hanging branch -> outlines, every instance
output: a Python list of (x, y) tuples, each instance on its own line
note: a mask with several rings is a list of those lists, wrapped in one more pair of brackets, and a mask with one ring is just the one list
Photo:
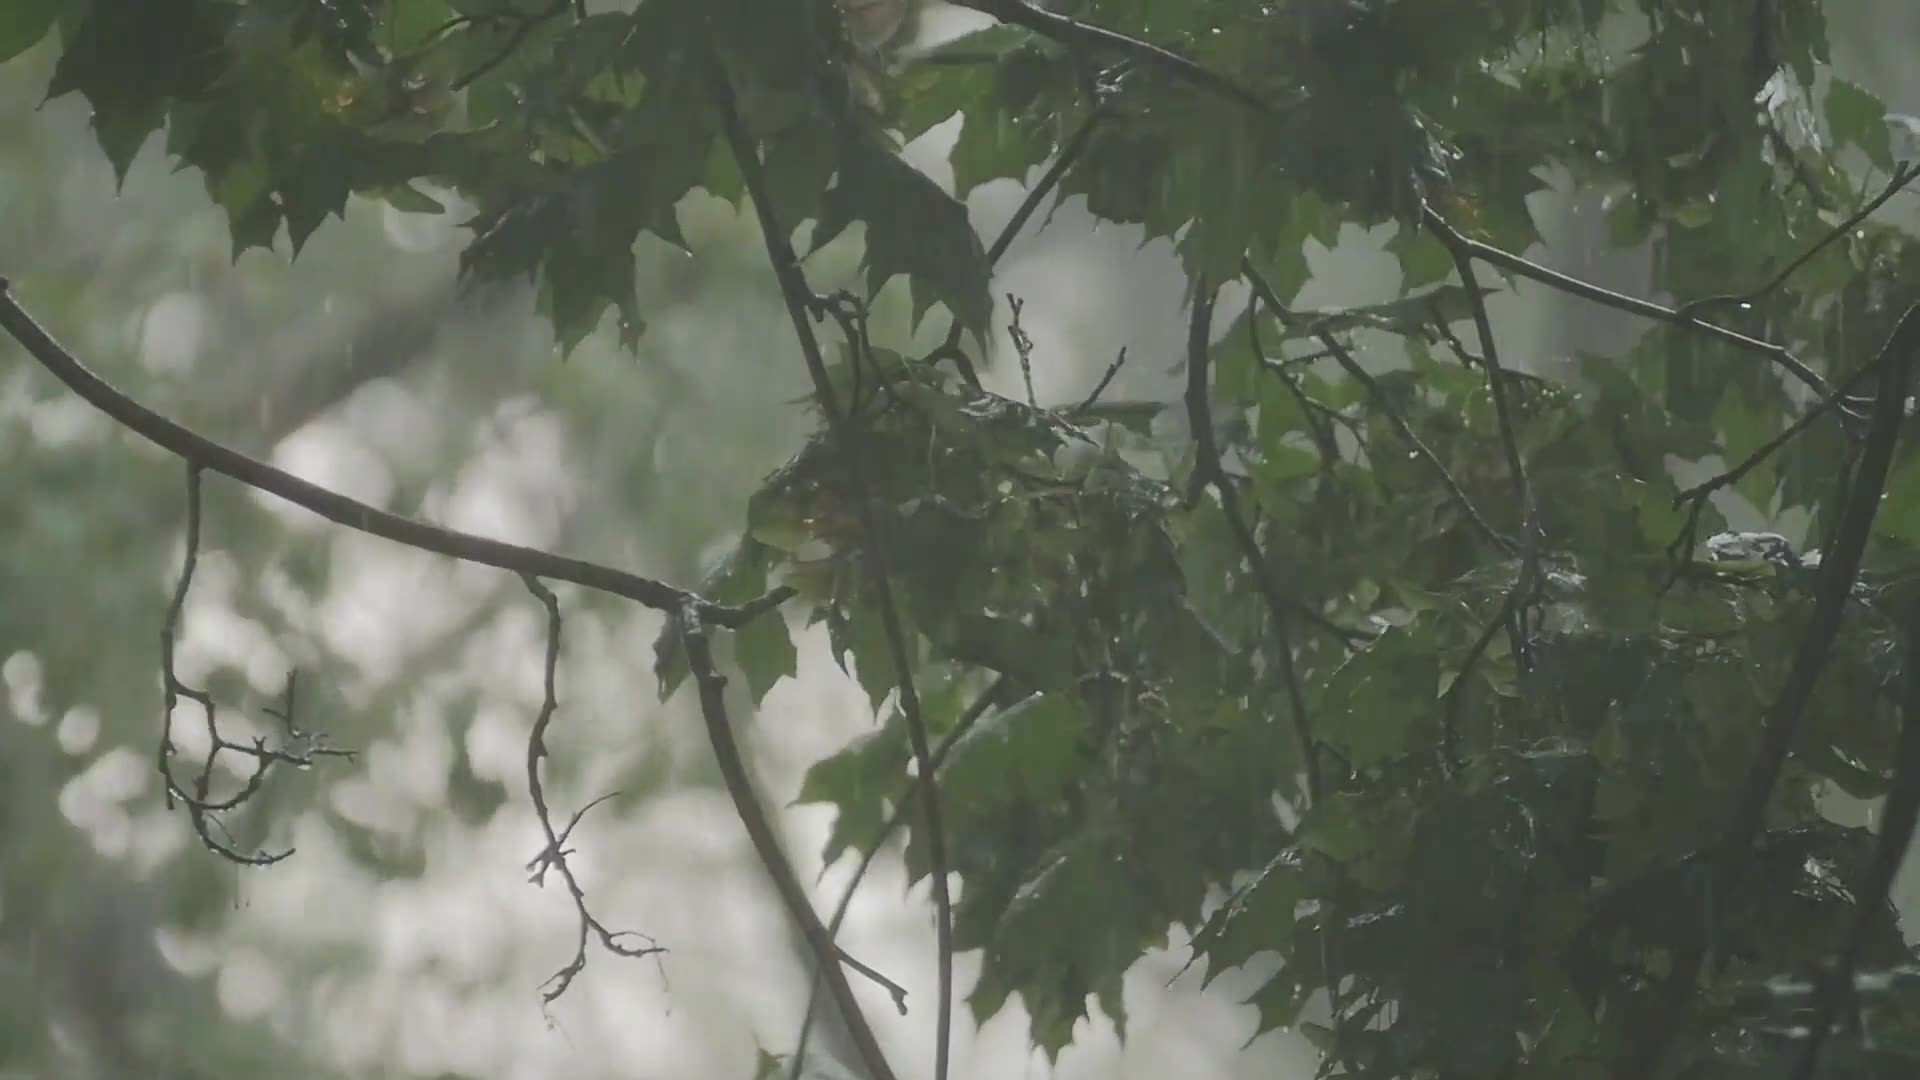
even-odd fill
[[(564, 845), (587, 812), (617, 793), (604, 794), (577, 810), (563, 830), (554, 829), (540, 773), (540, 761), (550, 754), (544, 738), (557, 708), (557, 670), (563, 621), (555, 594), (532, 575), (523, 576), (524, 584), (546, 609), (547, 627), (543, 674), (543, 700), (528, 739), (526, 768), (530, 797), (547, 843), (527, 864), (531, 883), (540, 886), (549, 868), (558, 872), (572, 898), (577, 914), (576, 954), (543, 985), (542, 1001), (549, 1004), (566, 992), (574, 978), (585, 968), (588, 934), (596, 936), (605, 950), (617, 956), (637, 958), (665, 952), (650, 936), (632, 931), (611, 931), (589, 912), (584, 892), (566, 858), (573, 852)], [(643, 941), (643, 945), (628, 944), (629, 940)]]
[[(892, 809), (887, 818), (864, 848), (859, 862), (844, 889), (827, 926), (829, 936), (836, 937), (844, 922), (854, 896), (883, 846), (906, 818), (907, 810), (917, 800), (920, 778), (916, 776), (909, 779), (899, 794), (891, 800)], [(934, 749), (933, 758), (936, 776), (954, 745), (970, 731), (1000, 697), (1009, 684), (1005, 675), (998, 678), (967, 707)], [(809, 991), (808, 1004), (788, 1070), (788, 1080), (799, 1080), (811, 1029), (817, 1014), (819, 979), (817, 974)], [(906, 1010), (902, 994), (895, 1002), (904, 1016)]]
[(816, 956), (816, 972), (845, 1018), (856, 1051), (872, 1080), (896, 1079), (840, 965), (837, 946), (815, 912), (785, 854), (765, 812), (754, 793), (751, 780), (734, 735), (724, 696), (725, 679), (716, 669), (706, 631), (692, 605), (673, 618), (697, 689), (702, 717), (727, 792), (757, 854), (788, 911)]
[(319, 486), (199, 435), (134, 401), (86, 367), (32, 318), (13, 297), (4, 278), (0, 278), (0, 329), (6, 330), (37, 362), (80, 397), (124, 427), (187, 462), (195, 470), (220, 473), (250, 487), (278, 497), (337, 524), (424, 551), (554, 581), (561, 581), (632, 600), (670, 614), (692, 602), (708, 623), (736, 629), (793, 596), (791, 588), (781, 587), (740, 607), (715, 604), (687, 590), (607, 566), (434, 525), (393, 514)]
[[(1307, 609), (1297, 596), (1288, 596), (1264, 554), (1240, 504), (1237, 489), (1223, 468), (1220, 449), (1214, 437), (1210, 395), (1210, 335), (1216, 290), (1198, 281), (1190, 318), (1187, 346), (1188, 381), (1184, 399), (1195, 444), (1195, 463), (1188, 496), (1190, 506), (1205, 486), (1214, 489), (1234, 540), (1254, 574), (1275, 638), (1275, 649), (1303, 763), (1308, 808), (1319, 805), (1326, 794), (1319, 753), (1295, 656), (1289, 624), (1290, 611)], [(1345, 1060), (1348, 1046), (1340, 974), (1332, 938), (1339, 924), (1330, 917), (1320, 938), (1320, 954), (1335, 1041), (1334, 1059)]]
[[(1880, 373), (1866, 440), (1841, 508), (1833, 540), (1819, 567), (1813, 610), (1791, 660), (1787, 676), (1764, 721), (1758, 747), (1736, 796), (1717, 854), (1716, 867), (1707, 896), (1709, 922), (1746, 863), (1772, 793), (1839, 631), (1890, 470), (1920, 349), (1920, 303), (1906, 310), (1873, 363)], [(1707, 948), (1695, 944), (1674, 957), (1657, 1022), (1630, 1058), (1628, 1075), (1648, 1075), (1674, 1037), (1705, 962)]]
[[(280, 707), (264, 710), (282, 721), (287, 733), (279, 748), (269, 747), (263, 736), (241, 744), (225, 737), (218, 723), (218, 705), (209, 691), (188, 685), (178, 676), (176, 664), (177, 646), (186, 600), (196, 568), (201, 540), (202, 498), (201, 469), (190, 464), (187, 469), (187, 521), (182, 567), (164, 619), (160, 636), (163, 692), (163, 716), (156, 756), (168, 810), (183, 804), (196, 834), (207, 849), (230, 861), (247, 866), (268, 866), (295, 854), (293, 846), (278, 852), (242, 852), (232, 845), (230, 834), (217, 815), (244, 805), (260, 791), (271, 768), (278, 763), (304, 769), (324, 757), (354, 758), (354, 752), (324, 746), (324, 735), (302, 731), (297, 723), (295, 673), (289, 672)], [(207, 746), (189, 792), (175, 775), (172, 761), (178, 751), (173, 741), (173, 715), (181, 698), (197, 704), (205, 722)], [(236, 754), (253, 760), (253, 771), (233, 794), (217, 799), (211, 793), (213, 776), (222, 753)], [(228, 839), (215, 838), (215, 829)]]
[(1210, 358), (1209, 341), (1216, 291), (1201, 282), (1190, 314), (1187, 355), (1188, 379), (1184, 400), (1195, 445), (1194, 473), (1190, 482), (1189, 503), (1208, 486), (1215, 491), (1232, 536), (1254, 575), (1259, 592), (1267, 608), (1276, 641), (1277, 656), (1294, 723), (1296, 739), (1302, 758), (1309, 803), (1318, 805), (1324, 793), (1318, 752), (1295, 659), (1289, 626), (1292, 612), (1303, 606), (1298, 597), (1290, 596), (1276, 577), (1247, 520), (1237, 490), (1221, 464), (1221, 453), (1214, 436), (1210, 397)]
[[(809, 316), (813, 298), (781, 223), (776, 219), (762, 164), (741, 120), (730, 81), (721, 62), (709, 45), (705, 59), (710, 93), (721, 118), (724, 134), (758, 216), (765, 246), (781, 289), (821, 411), (841, 460), (849, 496), (856, 507), (883, 631), (918, 773), (931, 778), (934, 772), (926, 725), (913, 675), (913, 660), (892, 587), (888, 545), (874, 513), (873, 500), (861, 459), (858, 431), (841, 410)], [(952, 1030), (953, 962), (952, 909), (944, 828), (937, 783), (920, 785), (920, 804), (925, 821), (936, 922), (938, 989), (934, 1078), (947, 1080)], [(817, 952), (822, 966), (836, 966), (832, 949)]]

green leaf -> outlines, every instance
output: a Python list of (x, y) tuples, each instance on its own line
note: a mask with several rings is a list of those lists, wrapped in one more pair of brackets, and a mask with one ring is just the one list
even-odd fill
[(1133, 925), (1139, 917), (1125, 859), (1097, 835), (1080, 833), (1042, 857), (1037, 870), (1021, 883), (1008, 902), (969, 1003), (976, 1018), (983, 1021), (998, 1011), (1012, 989), (1018, 989), (1030, 1016), (1033, 1040), (1053, 1062), (1070, 1041), (1076, 1023), (1087, 1015), (1087, 998), (1097, 994), (1103, 1006), (1121, 1023), (1119, 981), (1136, 954), (1136, 944), (1115, 930)]
[(1084, 737), (1088, 725), (1077, 702), (1067, 694), (1035, 694), (1010, 708), (989, 714), (955, 744), (941, 773), (941, 792), (956, 813), (975, 813), (1011, 799), (1045, 801), (1058, 795), (1075, 775), (1085, 750)]
[(48, 99), (72, 92), (84, 94), (93, 109), (92, 124), (121, 181), (145, 138), (160, 127), (171, 99), (198, 100), (211, 92), (227, 69), (226, 38), (235, 18), (233, 6), (213, 0), (95, 0), (59, 58), (47, 91)]
[(1402, 270), (1402, 292), (1409, 292), (1445, 279), (1455, 270), (1452, 257), (1443, 244), (1428, 231), (1402, 225), (1385, 247), (1398, 259)]
[(822, 216), (813, 231), (812, 246), (820, 249), (856, 220), (866, 222), (866, 258), (870, 291), (877, 294), (886, 281), (903, 272), (951, 311), (960, 324), (983, 340), (990, 330), (992, 304), (989, 292), (991, 269), (983, 247), (964, 206), (894, 152), (866, 137), (850, 136), (842, 141), (839, 178), (827, 193)]
[(857, 737), (844, 749), (814, 764), (806, 773), (796, 803), (831, 803), (839, 811), (823, 850), (823, 863), (830, 866), (848, 848), (865, 851), (884, 825), (893, 800), (904, 792), (910, 749), (904, 718), (897, 711), (877, 730)]
[(1876, 167), (1890, 171), (1894, 166), (1886, 107), (1877, 97), (1855, 83), (1837, 77), (1830, 80), (1825, 105), (1826, 121), (1835, 140), (1856, 145), (1865, 152)]
[(1873, 530), (1876, 535), (1910, 544), (1920, 544), (1920, 458), (1909, 457), (1894, 468), (1886, 483), (1884, 496), (1874, 520)]
[(56, 15), (69, 0), (10, 0), (4, 5), (0, 5), (0, 63), (8, 60), (38, 43), (54, 25)]
[(775, 611), (757, 617), (734, 633), (734, 657), (745, 677), (754, 702), (757, 706), (773, 686), (782, 678), (794, 676), (797, 671), (797, 651), (792, 641), (785, 618)]

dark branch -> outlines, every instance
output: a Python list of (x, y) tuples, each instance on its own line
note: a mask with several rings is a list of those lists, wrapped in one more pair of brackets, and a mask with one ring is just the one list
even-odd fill
[[(913, 663), (891, 584), (887, 543), (877, 523), (854, 426), (841, 410), (809, 316), (812, 296), (781, 223), (776, 219), (759, 156), (738, 112), (733, 89), (719, 57), (709, 49), (706, 59), (709, 90), (721, 119), (724, 133), (757, 214), (771, 265), (779, 282), (815, 394), (842, 463), (848, 493), (855, 504), (872, 573), (871, 577), (916, 765), (921, 775), (934, 776), (925, 722), (913, 677)], [(920, 800), (926, 827), (936, 921), (938, 984), (934, 1080), (946, 1080), (950, 1058), (953, 978), (952, 907), (948, 878), (944, 830), (937, 784), (929, 782), (920, 787)], [(815, 949), (819, 965), (839, 971), (836, 955), (822, 927), (825, 949)], [(840, 1003), (844, 1009), (852, 1007), (851, 998)]]
[(710, 644), (696, 608), (690, 606), (674, 617), (697, 689), (702, 717), (726, 789), (755, 850), (788, 911), (815, 955), (817, 974), (840, 1009), (864, 1068), (874, 1080), (897, 1080), (839, 964), (839, 952), (831, 934), (821, 922), (791, 866), (756, 795), (733, 732), (724, 697), (725, 680), (715, 667)]
[[(1784, 285), (1800, 268), (1839, 238), (1846, 235), (1894, 196), (1920, 177), (1920, 169), (1903, 162), (1896, 166), (1892, 178), (1879, 194), (1846, 219), (1828, 230), (1821, 238), (1796, 257), (1764, 284), (1748, 292), (1704, 297), (1682, 305), (1675, 313), (1686, 318), (1693, 318), (1704, 307), (1749, 304), (1760, 300)], [(1810, 193), (1818, 190), (1808, 185)]]
[(1290, 627), (1291, 614), (1302, 605), (1298, 598), (1289, 596), (1276, 577), (1247, 520), (1236, 489), (1221, 465), (1221, 453), (1214, 436), (1210, 397), (1210, 332), (1215, 292), (1203, 282), (1195, 297), (1189, 325), (1185, 402), (1195, 444), (1195, 465), (1189, 492), (1190, 503), (1206, 486), (1215, 490), (1231, 533), (1254, 575), (1276, 640), (1276, 653), (1293, 718), (1295, 733), (1302, 759), (1308, 799), (1317, 805), (1324, 792), (1318, 752), (1293, 651)]
[[(854, 896), (880, 851), (894, 832), (905, 820), (908, 807), (918, 798), (919, 776), (909, 778), (900, 794), (892, 800), (892, 811), (863, 850), (860, 861), (844, 889), (828, 923), (828, 933), (836, 937), (844, 922)], [(1008, 679), (1002, 675), (964, 711), (933, 751), (935, 775), (956, 743), (967, 734), (1000, 696), (1008, 685)], [(816, 1015), (818, 982), (816, 977), (788, 1073), (788, 1080), (798, 1080), (812, 1025)]]
[[(1655, 303), (1622, 294), (1543, 266), (1500, 248), (1461, 236), (1461, 242), (1472, 257), (1519, 276), (1525, 277), (1588, 301), (1706, 335), (1768, 359), (1822, 396), (1831, 392), (1825, 380), (1792, 355), (1785, 346), (1764, 341)], [(1423, 208), (1423, 216), (1430, 227), (1435, 220), (1450, 229), (1431, 208)]]
[(1856, 918), (1833, 963), (1815, 1008), (1815, 1014), (1791, 1080), (1813, 1080), (1820, 1054), (1841, 1003), (1849, 998), (1859, 955), (1887, 907), (1890, 893), (1912, 842), (1920, 816), (1920, 628), (1909, 614), (1902, 629), (1905, 642), (1900, 705), (1902, 716), (1895, 752), (1892, 781), (1880, 815), (1880, 829), (1865, 886), (1856, 900)]
[(200, 470), (216, 472), (301, 507), (339, 525), (428, 552), (620, 596), (670, 614), (692, 602), (707, 622), (735, 629), (790, 597), (793, 591), (784, 587), (739, 608), (714, 604), (686, 590), (617, 569), (532, 548), (436, 526), (389, 513), (314, 484), (199, 435), (132, 400), (90, 370), (60, 344), (22, 308), (0, 278), (0, 324), (31, 356), (66, 386), (116, 422)]
[[(1813, 610), (1793, 656), (1787, 676), (1763, 724), (1758, 748), (1738, 792), (1718, 853), (1718, 869), (1706, 898), (1715, 910), (1745, 864), (1768, 802), (1839, 631), (1884, 489), (1904, 417), (1916, 356), (1920, 354), (1920, 304), (1907, 309), (1874, 362), (1881, 375), (1869, 419), (1867, 438), (1840, 511), (1833, 541), (1821, 561)], [(1678, 1030), (1706, 959), (1707, 949), (1697, 944), (1675, 957), (1670, 969), (1659, 1020), (1634, 1052), (1626, 1075), (1649, 1075)]]

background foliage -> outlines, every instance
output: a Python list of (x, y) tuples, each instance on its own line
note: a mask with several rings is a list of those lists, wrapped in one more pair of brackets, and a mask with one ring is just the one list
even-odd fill
[[(1888, 907), (1887, 845), (1822, 811), (1825, 799), (1909, 793), (1920, 775), (1904, 763), (1910, 562), (1920, 489), (1899, 427), (1835, 408), (1834, 386), (1903, 406), (1914, 251), (1904, 232), (1852, 215), (1911, 178), (1894, 159), (1900, 124), (1869, 91), (1832, 74), (1823, 4), (1518, 0), (1469, 5), (1391, 3), (974, 5), (1000, 22), (924, 53), (854, 36), (834, 3), (649, 0), (626, 12), (529, 3), (97, 0), (18, 5), (0, 26), (0, 58), (59, 35), (49, 94), (84, 96), (101, 146), (123, 180), (155, 131), (225, 212), (234, 255), (280, 242), (299, 253), (356, 194), (414, 213), (469, 207), (463, 278), (480, 289), (528, 278), (563, 350), (605, 325), (646, 360), (661, 288), (642, 289), (635, 244), (706, 251), (685, 218), (696, 189), (758, 215), (798, 333), (827, 346), (812, 383), (824, 430), (758, 490), (704, 594), (734, 604), (784, 584), (793, 623), (821, 624), (876, 715), (875, 728), (809, 771), (800, 796), (838, 812), (824, 858), (875, 848), (902, 818), (909, 876), (954, 877), (951, 950), (980, 954), (968, 1005), (984, 1021), (1019, 995), (1037, 1045), (1057, 1055), (1092, 1007), (1124, 1026), (1120, 976), (1179, 927), (1209, 976), (1263, 958), (1259, 1027), (1306, 1031), (1331, 1071), (1376, 1076), (1781, 1075), (1834, 1015), (1848, 1019), (1823, 1055), (1837, 1075), (1906, 1075), (1916, 1044), (1909, 951)], [(955, 193), (1054, 164), (1036, 190), (1175, 245), (1191, 314), (1175, 386), (1155, 401), (1108, 398), (1093, 383), (1061, 405), (980, 392), (969, 374), (995, 327), (996, 237), (981, 237)], [(1528, 203), (1549, 174), (1607, 196), (1613, 240), (1652, 247), (1659, 323), (1626, 352), (1550, 363), (1497, 336), (1482, 293), (1543, 272), (1515, 256), (1539, 239)], [(1391, 229), (1400, 296), (1356, 309), (1293, 310), (1314, 250), (1350, 226)], [(729, 662), (756, 703), (799, 666), (789, 621), (762, 617), (732, 635)], [(814, 252), (851, 231), (866, 271), (840, 291), (795, 280), (782, 247)], [(951, 195), (896, 148), (958, 113)], [(1729, 534), (1722, 488), (1796, 536)], [(21, 577), (15, 615), (39, 628), (65, 602)], [(673, 694), (691, 669), (673, 634), (658, 648), (661, 691)], [(1709, 490), (1682, 489), (1675, 467), (1714, 459), (1731, 470)], [(938, 759), (939, 820), (903, 792)], [(152, 501), (178, 498), (159, 463), (152, 477), (111, 479)], [(138, 593), (152, 568), (130, 559), (99, 595)], [(123, 499), (129, 543), (164, 509)], [(55, 509), (35, 508), (43, 544), (68, 543)], [(999, 365), (1046, 365), (1016, 338)], [(1835, 954), (1867, 976), (1827, 980)], [(58, 287), (21, 272), (22, 297)]]

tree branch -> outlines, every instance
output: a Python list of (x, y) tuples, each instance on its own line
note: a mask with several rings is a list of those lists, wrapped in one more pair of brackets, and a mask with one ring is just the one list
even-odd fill
[(12, 295), (4, 278), (0, 278), (0, 326), (52, 375), (111, 419), (198, 469), (219, 473), (257, 490), (274, 495), (337, 524), (425, 551), (624, 597), (669, 614), (693, 604), (706, 622), (735, 629), (794, 595), (783, 587), (740, 607), (715, 604), (687, 590), (607, 566), (426, 523), (389, 513), (312, 483), (207, 438), (139, 404), (95, 374), (39, 325)]
[(1910, 613), (1903, 621), (1902, 634), (1905, 639), (1900, 706), (1902, 717), (1895, 752), (1891, 784), (1880, 816), (1881, 824), (1864, 889), (1858, 899), (1855, 923), (1839, 950), (1815, 1007), (1815, 1015), (1790, 1080), (1813, 1080), (1823, 1046), (1841, 1003), (1850, 996), (1857, 960), (1887, 902), (1920, 820), (1920, 628)]
[[(840, 408), (809, 314), (814, 299), (781, 223), (776, 219), (760, 159), (739, 115), (733, 89), (721, 60), (708, 44), (705, 60), (710, 93), (720, 114), (724, 134), (758, 216), (770, 262), (781, 289), (817, 399), (842, 463), (849, 495), (856, 506), (887, 646), (895, 673), (899, 699), (919, 775), (933, 778), (934, 770), (925, 721), (913, 674), (913, 660), (892, 588), (888, 546), (874, 514), (873, 501), (861, 459), (857, 429)], [(934, 1080), (947, 1080), (951, 1045), (953, 973), (952, 908), (945, 840), (938, 785), (930, 781), (920, 785), (920, 800), (927, 831), (931, 886), (935, 908), (938, 979)], [(829, 937), (818, 959), (823, 966), (838, 966)]]
[[(1830, 392), (1825, 380), (1792, 355), (1786, 347), (1751, 337), (1672, 308), (1622, 294), (1543, 266), (1500, 248), (1461, 235), (1460, 241), (1467, 253), (1473, 257), (1519, 276), (1525, 277), (1588, 301), (1709, 336), (1768, 359), (1822, 396)], [(1435, 221), (1450, 229), (1431, 207), (1423, 207), (1423, 220), (1431, 227)]]
[(1275, 633), (1279, 667), (1291, 708), (1310, 804), (1318, 804), (1324, 792), (1318, 753), (1295, 660), (1289, 627), (1291, 609), (1301, 605), (1297, 597), (1289, 597), (1270, 567), (1239, 502), (1238, 492), (1224, 470), (1214, 434), (1209, 392), (1210, 359), (1209, 342), (1215, 291), (1203, 282), (1197, 291), (1189, 321), (1188, 350), (1188, 382), (1184, 398), (1195, 445), (1195, 461), (1190, 500), (1208, 485), (1216, 492), (1231, 533), (1254, 575)]
[(724, 698), (725, 678), (718, 673), (698, 609), (690, 603), (675, 617), (691, 673), (696, 683), (703, 720), (724, 784), (754, 848), (782, 900), (817, 957), (817, 972), (844, 1016), (855, 1047), (872, 1080), (897, 1080), (891, 1069), (839, 963), (837, 948), (831, 935), (819, 919), (783, 851), (766, 814), (753, 791), (751, 780), (733, 733)]

